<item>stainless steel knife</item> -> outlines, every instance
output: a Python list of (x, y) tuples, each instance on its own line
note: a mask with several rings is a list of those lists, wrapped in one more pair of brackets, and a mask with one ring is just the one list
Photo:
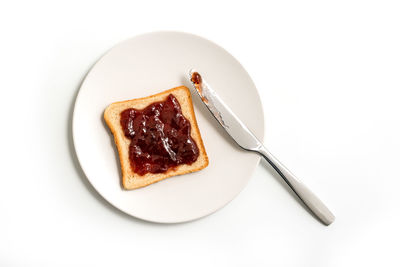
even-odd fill
[(240, 147), (246, 150), (255, 152), (259, 154), (273, 167), (300, 199), (312, 212), (318, 218), (326, 225), (330, 225), (335, 219), (335, 217), (332, 213), (314, 193), (310, 190), (299, 180), (281, 163), (271, 154), (255, 136), (232, 111), (196, 70), (192, 69), (189, 73), (189, 78), (200, 97), (211, 113), (226, 131)]

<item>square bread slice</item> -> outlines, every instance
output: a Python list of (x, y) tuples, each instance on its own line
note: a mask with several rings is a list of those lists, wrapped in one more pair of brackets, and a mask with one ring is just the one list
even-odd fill
[[(195, 116), (190, 92), (188, 88), (184, 86), (180, 86), (154, 95), (142, 98), (113, 103), (107, 107), (104, 113), (104, 119), (114, 136), (114, 140), (118, 150), (122, 174), (122, 184), (124, 188), (128, 190), (143, 187), (170, 177), (197, 171), (207, 167), (209, 162), (200, 133)], [(171, 94), (173, 94), (181, 106), (182, 113), (186, 119), (190, 121), (191, 127), (191, 136), (196, 143), (199, 149), (199, 155), (196, 161), (191, 164), (182, 164), (168, 170), (164, 173), (148, 173), (144, 175), (139, 175), (132, 170), (129, 157), (129, 151), (130, 139), (125, 136), (123, 129), (120, 123), (121, 112), (129, 108), (139, 109), (140, 110), (155, 102), (163, 101)]]

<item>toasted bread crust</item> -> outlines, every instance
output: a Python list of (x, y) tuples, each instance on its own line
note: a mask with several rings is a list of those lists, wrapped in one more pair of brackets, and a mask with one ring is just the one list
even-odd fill
[[(118, 151), (121, 166), (122, 176), (122, 184), (124, 189), (134, 189), (146, 186), (152, 184), (170, 177), (198, 171), (208, 166), (209, 162), (195, 116), (191, 95), (189, 89), (184, 86), (180, 86), (147, 97), (117, 102), (113, 103), (106, 108), (104, 114), (104, 119), (113, 134)], [(152, 103), (159, 101), (163, 101), (169, 94), (173, 94), (178, 100), (181, 106), (183, 115), (191, 122), (191, 136), (196, 143), (199, 149), (199, 157), (195, 162), (189, 165), (182, 164), (170, 169), (166, 173), (155, 174), (149, 173), (141, 176), (133, 172), (130, 164), (128, 150), (130, 140), (124, 136), (122, 128), (120, 124), (120, 112), (128, 108), (135, 108), (140, 109), (144, 108)]]

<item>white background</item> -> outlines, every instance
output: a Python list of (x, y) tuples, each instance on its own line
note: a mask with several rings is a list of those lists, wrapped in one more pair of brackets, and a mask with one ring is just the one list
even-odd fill
[[(0, 2), (0, 47), (1, 115), (0, 147), (1, 167), (0, 190), (0, 266), (308, 266), (399, 266), (400, 211), (399, 176), (400, 146), (400, 6), (398, 1), (242, 1), (169, 1), (148, 1), (16, 1)], [(81, 81), (92, 64), (113, 45), (134, 35), (155, 30), (180, 30), (197, 34), (216, 42), (232, 53), (248, 70), (260, 92), (264, 107), (266, 128), (265, 143), (270, 150), (320, 196), (337, 216), (336, 222), (328, 227), (323, 226), (308, 213), (266, 164), (260, 164), (248, 185), (236, 199), (215, 214), (194, 222), (175, 225), (162, 225), (143, 222), (123, 214), (106, 203), (88, 183), (77, 162), (71, 138), (71, 118), (73, 103)]]

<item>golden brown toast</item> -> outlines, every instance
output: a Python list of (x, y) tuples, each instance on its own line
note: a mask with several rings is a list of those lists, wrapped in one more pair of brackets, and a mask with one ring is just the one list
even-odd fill
[[(209, 162), (200, 133), (195, 116), (190, 92), (188, 88), (184, 86), (180, 86), (154, 95), (142, 98), (113, 103), (107, 107), (104, 113), (104, 118), (112, 133), (118, 150), (122, 174), (122, 184), (124, 188), (129, 190), (143, 187), (170, 177), (197, 171), (207, 167)], [(120, 123), (121, 112), (129, 108), (139, 109), (140, 110), (155, 102), (164, 101), (171, 93), (178, 101), (181, 107), (182, 113), (187, 120), (191, 123), (191, 137), (196, 143), (199, 150), (199, 155), (196, 161), (191, 164), (181, 164), (176, 167), (168, 169), (165, 173), (149, 173), (141, 175), (134, 172), (131, 166), (129, 156), (129, 147), (131, 140), (125, 136), (124, 131)]]

